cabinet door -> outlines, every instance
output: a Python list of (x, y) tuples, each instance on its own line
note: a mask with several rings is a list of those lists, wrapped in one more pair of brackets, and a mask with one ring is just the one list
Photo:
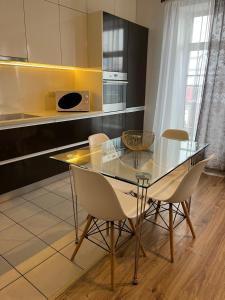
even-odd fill
[(126, 19), (130, 21), (136, 22), (136, 0), (115, 0), (115, 15), (116, 15), (122, 18)]
[(114, 0), (87, 0), (87, 5), (88, 11), (89, 13), (97, 11), (103, 11), (108, 12), (112, 14), (114, 14)]
[(127, 54), (128, 38), (128, 23), (127, 21), (113, 15), (104, 12), (103, 15), (103, 70), (107, 71), (122, 72), (127, 73), (128, 66), (127, 65), (127, 60), (128, 52)]
[(27, 58), (26, 42), (25, 31), (24, 17), (23, 4), (23, 0), (1, 0), (0, 3), (0, 55), (3, 56), (19, 57), (23, 58)]
[(81, 67), (87, 67), (87, 14), (73, 10), (69, 8), (64, 7), (60, 7), (60, 25), (61, 41), (62, 61), (62, 65), (74, 66)]
[(127, 102), (127, 107), (133, 107), (144, 106), (145, 102), (145, 96), (146, 74), (147, 57), (148, 37), (148, 29), (133, 23), (129, 22), (129, 27), (128, 50), (128, 63), (129, 67), (128, 72), (128, 79)]
[(125, 130), (141, 130), (143, 129), (144, 117), (144, 111), (136, 111), (138, 112), (134, 112), (126, 113), (125, 116)]
[(47, 1), (41, 0), (24, 0), (25, 8), (25, 18), (27, 35), (28, 49), (28, 57), (30, 62), (42, 63), (53, 64), (61, 64), (60, 40), (59, 17), (59, 6), (53, 3)]
[(86, 0), (59, 0), (59, 4), (73, 9), (78, 10), (82, 12), (87, 12), (87, 5)]
[(115, 138), (121, 136), (124, 129), (124, 114), (116, 114), (114, 115), (104, 116), (103, 119), (103, 132), (111, 138)]

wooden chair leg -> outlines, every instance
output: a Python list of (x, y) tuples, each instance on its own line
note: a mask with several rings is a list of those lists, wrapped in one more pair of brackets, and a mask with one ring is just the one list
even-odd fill
[(87, 221), (85, 228), (75, 249), (71, 257), (71, 261), (73, 261), (83, 241), (85, 237), (85, 236), (87, 233), (93, 218), (93, 217), (89, 215)]
[(184, 213), (186, 217), (187, 222), (190, 228), (193, 238), (197, 237), (195, 235), (195, 234), (192, 223), (191, 222), (190, 218), (185, 202), (181, 202)]
[(155, 216), (155, 220), (157, 220), (157, 217), (159, 213), (159, 208), (160, 210), (161, 204), (159, 200), (157, 203), (157, 206)]
[(171, 262), (174, 262), (174, 253), (173, 238), (173, 216), (172, 203), (169, 203), (169, 224), (170, 240), (170, 250), (171, 258)]
[(110, 230), (111, 247), (111, 287), (113, 291), (114, 289), (114, 276), (115, 260), (115, 249), (114, 232), (114, 223), (112, 220)]
[[(128, 219), (129, 222), (132, 230), (133, 230), (133, 231), (136, 236), (136, 230), (133, 222), (132, 219)], [(140, 248), (144, 257), (147, 257), (147, 255), (145, 251), (141, 241), (140, 242)]]

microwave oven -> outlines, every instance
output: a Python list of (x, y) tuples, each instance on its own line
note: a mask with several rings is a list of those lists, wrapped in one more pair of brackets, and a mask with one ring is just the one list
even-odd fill
[(56, 100), (56, 110), (60, 112), (67, 112), (65, 111), (74, 112), (81, 111), (85, 112), (90, 111), (90, 96), (89, 91), (77, 91), (73, 90), (75, 91), (57, 91), (55, 92)]

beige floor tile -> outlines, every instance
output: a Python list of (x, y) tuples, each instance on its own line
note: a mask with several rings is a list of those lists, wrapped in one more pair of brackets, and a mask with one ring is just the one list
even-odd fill
[(59, 189), (66, 185), (66, 182), (62, 179), (63, 180), (59, 180), (49, 184), (44, 187), (46, 190), (51, 191), (56, 191), (54, 190)]
[(63, 197), (68, 200), (72, 200), (72, 195), (71, 188), (70, 184), (65, 184), (65, 185), (55, 189), (54, 192), (55, 193), (58, 195), (62, 196)]
[(10, 226), (14, 225), (15, 223), (6, 216), (1, 213), (0, 214), (0, 231), (4, 230), (5, 229)]
[(67, 183), (68, 184), (70, 184), (70, 177), (68, 176), (64, 178), (63, 181)]
[(70, 202), (66, 200), (65, 200), (57, 205), (50, 207), (47, 209), (49, 213), (51, 213), (59, 218), (63, 220), (67, 219), (73, 215), (73, 209), (72, 202)]
[(66, 223), (66, 222), (62, 222), (52, 227), (48, 230), (39, 235), (39, 238), (43, 240), (54, 248), (54, 249), (59, 250), (61, 249), (70, 243), (75, 240), (75, 236), (74, 227), (71, 225)]
[(74, 282), (81, 276), (83, 275), (84, 271), (76, 265), (75, 265), (62, 255), (58, 253), (44, 262), (34, 269), (26, 274), (25, 273), (25, 277), (31, 282), (40, 290), (44, 293), (46, 297), (50, 297), (54, 299), (58, 295)]
[[(107, 252), (93, 243), (89, 241), (85, 238), (74, 260), (74, 262), (86, 270), (90, 269), (93, 266), (107, 254)], [(60, 251), (65, 256), (70, 259), (74, 250), (76, 246), (73, 242)]]
[(27, 229), (33, 233), (37, 235), (55, 225), (61, 221), (61, 220), (54, 216), (44, 211), (43, 211), (21, 222), (21, 226), (22, 225)]
[[(86, 222), (88, 214), (87, 213), (85, 210), (81, 209), (78, 213), (78, 222), (79, 226), (81, 226)], [(74, 216), (72, 216), (69, 218), (65, 220), (73, 226), (75, 226), (74, 223)]]
[(0, 289), (1, 289), (15, 280), (21, 276), (15, 269), (11, 266), (1, 257), (0, 258)]
[(37, 189), (33, 191), (22, 195), (22, 196), (24, 199), (29, 201), (35, 198), (36, 197), (43, 195), (48, 192), (47, 190), (43, 188), (38, 188), (40, 189)]
[(0, 299), (3, 300), (42, 300), (46, 299), (40, 292), (31, 285), (28, 281), (21, 277), (0, 291)]
[(47, 245), (39, 239), (35, 237), (35, 238), (32, 239), (22, 244), (10, 251), (5, 254), (4, 256), (8, 262), (14, 266), (15, 266), (17, 270), (23, 274), (27, 272), (35, 267), (52, 255), (56, 253), (56, 251)]
[(16, 224), (0, 232), (0, 254), (3, 254), (9, 251), (28, 240), (34, 237), (33, 235), (19, 225)]
[(5, 214), (16, 222), (20, 222), (36, 214), (41, 211), (41, 208), (40, 208), (33, 204), (29, 202), (25, 202), (18, 206), (14, 207), (10, 209), (5, 210), (4, 213)]
[(18, 198), (14, 198), (0, 203), (0, 211), (6, 211), (4, 210), (10, 209), (14, 207), (18, 206), (26, 202), (26, 200), (21, 197), (16, 197)]
[(47, 193), (42, 195), (34, 198), (34, 199), (30, 200), (33, 201), (31, 202), (37, 205), (42, 208), (47, 209), (53, 207), (61, 202), (65, 201), (65, 199), (64, 198), (57, 195), (53, 193), (49, 192)]

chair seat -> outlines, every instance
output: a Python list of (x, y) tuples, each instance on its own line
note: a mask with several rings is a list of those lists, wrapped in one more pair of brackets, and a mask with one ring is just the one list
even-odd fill
[(153, 185), (148, 189), (147, 194), (149, 198), (159, 201), (167, 201), (174, 193), (188, 170), (188, 164), (186, 165), (182, 165), (173, 171)]
[[(132, 219), (137, 217), (137, 198), (130, 195), (128, 195), (118, 190), (115, 190), (115, 192), (119, 200), (121, 206), (123, 210), (127, 217), (127, 218)], [(149, 205), (150, 204), (146, 203), (144, 212), (145, 211), (147, 211), (149, 207)], [(140, 211), (141, 203), (139, 205), (139, 209), (138, 216), (140, 215)]]
[(135, 186), (131, 184), (124, 182), (121, 181), (107, 176), (104, 176), (110, 183), (113, 187), (115, 189), (120, 191), (124, 193), (128, 193), (136, 188), (135, 187)]

